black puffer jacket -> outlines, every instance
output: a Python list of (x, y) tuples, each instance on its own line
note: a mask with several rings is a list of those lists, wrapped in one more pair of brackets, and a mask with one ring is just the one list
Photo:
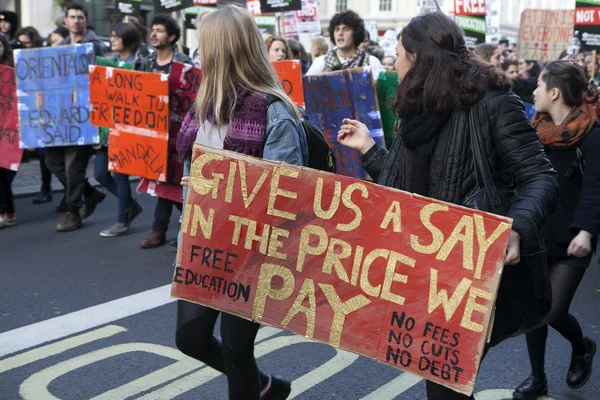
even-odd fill
[[(475, 105), (476, 117), (480, 125), (478, 132), (483, 138), (490, 165), (497, 187), (515, 187), (517, 195), (507, 216), (513, 219), (513, 229), (520, 234), (522, 238), (538, 236), (546, 218), (554, 209), (558, 195), (558, 183), (557, 176), (540, 143), (536, 132), (525, 115), (523, 104), (514, 93), (496, 90), (487, 92), (482, 100)], [(429, 197), (460, 205), (476, 185), (469, 133), (468, 110), (455, 111), (440, 134), (439, 140), (433, 156), (429, 179), (431, 191)], [(386, 182), (379, 182), (380, 172), (386, 168), (387, 150), (375, 146), (362, 157), (365, 168), (374, 180), (387, 187)], [(401, 145), (401, 158), (403, 162), (397, 189), (411, 191), (409, 178), (414, 164), (414, 152)], [(401, 140), (400, 134), (396, 140)]]

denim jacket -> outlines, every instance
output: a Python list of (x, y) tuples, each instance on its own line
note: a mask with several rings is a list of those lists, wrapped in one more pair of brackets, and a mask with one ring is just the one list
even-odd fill
[[(282, 101), (275, 101), (268, 107), (267, 112), (266, 137), (263, 153), (263, 159), (273, 161), (284, 162), (288, 164), (303, 166), (308, 165), (308, 146), (307, 137), (302, 124)], [(191, 153), (189, 153), (184, 163), (184, 167), (183, 176), (189, 176), (191, 167)], [(187, 187), (183, 187), (183, 202), (184, 204), (187, 192)]]

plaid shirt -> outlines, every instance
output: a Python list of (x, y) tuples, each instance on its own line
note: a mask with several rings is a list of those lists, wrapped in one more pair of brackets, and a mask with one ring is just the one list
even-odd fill
[(146, 59), (142, 61), (142, 66), (141, 70), (148, 72), (161, 72), (166, 74), (170, 73), (172, 62), (179, 62), (192, 65), (192, 61), (187, 55), (183, 54), (178, 51), (177, 47), (174, 46), (173, 49), (174, 53), (173, 58), (171, 62), (165, 66), (161, 68), (157, 63), (157, 53), (155, 52), (150, 53)]

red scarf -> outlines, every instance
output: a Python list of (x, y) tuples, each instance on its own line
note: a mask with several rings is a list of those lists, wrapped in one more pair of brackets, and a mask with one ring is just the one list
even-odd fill
[(560, 125), (556, 125), (549, 114), (543, 113), (536, 113), (532, 119), (532, 123), (538, 133), (540, 141), (545, 148), (554, 149), (570, 149), (578, 147), (592, 129), (597, 119), (595, 108), (592, 104), (585, 103), (578, 107), (574, 106), (564, 120)]

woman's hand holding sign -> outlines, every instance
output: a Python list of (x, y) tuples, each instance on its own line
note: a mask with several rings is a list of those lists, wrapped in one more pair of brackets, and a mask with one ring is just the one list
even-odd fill
[(375, 143), (366, 125), (356, 120), (349, 119), (345, 119), (342, 121), (343, 125), (340, 128), (337, 139), (339, 143), (350, 148), (357, 150), (362, 154), (365, 154)]

